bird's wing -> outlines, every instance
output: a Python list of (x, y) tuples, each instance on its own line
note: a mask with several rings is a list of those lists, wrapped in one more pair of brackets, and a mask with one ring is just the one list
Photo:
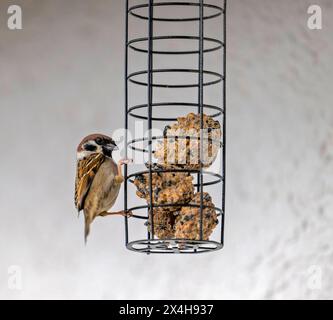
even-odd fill
[(95, 154), (83, 159), (78, 161), (77, 166), (77, 170), (75, 188), (75, 205), (78, 211), (84, 210), (84, 202), (93, 181), (97, 172), (105, 159), (104, 155), (100, 154)]

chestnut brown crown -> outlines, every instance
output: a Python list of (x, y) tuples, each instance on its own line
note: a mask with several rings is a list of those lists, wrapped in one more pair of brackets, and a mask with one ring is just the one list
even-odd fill
[(82, 159), (92, 154), (96, 154), (99, 153), (103, 154), (107, 157), (112, 158), (112, 153), (114, 150), (118, 150), (118, 148), (114, 140), (108, 136), (107, 136), (103, 134), (91, 134), (82, 139), (82, 140), (78, 146), (77, 149), (77, 155), (78, 159)]

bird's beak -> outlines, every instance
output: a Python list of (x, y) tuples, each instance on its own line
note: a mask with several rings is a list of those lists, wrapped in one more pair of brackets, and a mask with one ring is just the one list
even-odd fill
[(103, 147), (103, 154), (108, 157), (111, 158), (112, 158), (112, 155), (113, 151), (118, 150), (119, 150), (118, 146), (114, 143), (109, 143), (111, 144), (108, 144), (104, 146)]
[(115, 151), (119, 150), (119, 147), (114, 143), (107, 145), (107, 148), (111, 151)]

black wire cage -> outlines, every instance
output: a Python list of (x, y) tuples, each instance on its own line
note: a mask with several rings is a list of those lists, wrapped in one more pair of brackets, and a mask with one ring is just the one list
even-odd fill
[[(139, 3), (134, 0), (126, 0), (125, 73), (125, 136), (126, 146), (125, 157), (129, 157), (129, 151), (143, 153), (147, 160), (145, 169), (134, 169), (135, 166), (125, 166), (124, 201), (124, 209), (133, 213), (131, 218), (125, 218), (125, 237), (126, 247), (130, 250), (147, 254), (154, 253), (204, 253), (222, 249), (224, 244), (225, 206), (226, 130), (226, 19), (227, 0), (222, 0), (216, 5), (203, 0), (193, 1), (171, 1), (143, 0)], [(180, 168), (163, 169), (154, 167), (154, 142), (165, 137), (154, 135), (153, 130), (156, 124), (167, 124), (178, 119), (168, 111), (172, 108), (182, 115), (186, 109), (195, 110), (196, 115), (200, 116), (200, 151), (202, 155), (204, 139), (202, 135), (204, 114), (209, 113), (212, 118), (220, 120), (222, 132), (220, 143), (219, 160), (219, 173), (207, 170), (201, 161), (199, 169), (192, 170)], [(154, 235), (155, 222), (154, 217), (158, 208), (174, 206), (194, 208), (199, 211), (200, 217), (199, 239), (172, 238), (160, 239)], [(152, 179), (154, 173), (179, 173), (189, 173), (195, 181), (194, 186), (200, 197), (200, 203), (194, 204), (190, 203), (178, 204), (170, 203), (154, 204)], [(204, 193), (209, 186), (215, 189), (220, 205), (214, 206), (219, 220), (218, 228), (215, 232), (215, 240), (204, 239), (203, 232), (205, 218), (203, 213), (206, 207), (204, 200)], [(145, 174), (149, 177), (149, 199), (146, 205), (128, 204), (135, 196), (135, 191), (131, 190), (135, 177)], [(144, 123), (148, 134), (133, 139), (129, 135), (132, 120)], [(210, 96), (206, 91), (211, 87), (217, 88), (220, 100), (215, 103), (207, 103), (205, 98)], [(136, 33), (136, 23), (142, 23), (146, 35), (133, 37), (130, 33), (130, 28)], [(207, 68), (205, 63), (207, 55), (216, 55), (216, 63), (222, 72), (215, 66)], [(206, 23), (216, 23), (209, 29), (215, 31), (218, 37), (207, 37), (206, 32)], [(144, 101), (140, 105), (137, 102), (136, 86), (144, 91)], [(180, 43), (191, 42), (192, 48), (179, 48), (173, 45), (176, 41)], [(168, 57), (171, 62), (186, 61), (186, 66), (178, 68), (163, 58)], [(145, 67), (139, 70), (136, 61), (135, 55), (140, 55)], [(176, 75), (176, 81), (162, 81), (164, 75)], [(190, 100), (184, 100), (184, 90), (191, 90)], [(144, 226), (144, 233), (139, 234), (137, 224)], [(188, 67), (189, 57), (195, 62), (194, 67)], [(179, 34), (179, 30), (189, 30), (189, 34)], [(134, 71), (130, 70), (130, 63), (134, 61)], [(157, 63), (157, 57), (162, 60), (161, 67)], [(172, 98), (163, 92), (171, 91)], [(138, 148), (138, 143), (146, 146)], [(169, 43), (164, 47), (158, 44)], [(163, 34), (159, 31), (163, 25)], [(173, 27), (177, 32), (170, 32)], [(187, 80), (188, 75), (193, 78)]]

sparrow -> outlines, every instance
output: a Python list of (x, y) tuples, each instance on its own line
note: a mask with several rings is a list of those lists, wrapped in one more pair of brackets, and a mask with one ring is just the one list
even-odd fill
[(132, 160), (120, 160), (117, 165), (112, 157), (113, 151), (118, 150), (118, 147), (113, 139), (103, 134), (93, 134), (84, 138), (77, 147), (77, 166), (75, 188), (75, 205), (79, 215), (82, 210), (84, 212), (85, 222), (84, 237), (86, 243), (90, 230), (90, 226), (96, 217), (104, 217), (114, 215), (132, 216), (130, 212), (121, 211), (117, 212), (107, 212), (112, 208), (115, 203), (119, 193), (121, 185), (124, 180), (121, 170), (121, 166), (125, 164), (129, 164)]

